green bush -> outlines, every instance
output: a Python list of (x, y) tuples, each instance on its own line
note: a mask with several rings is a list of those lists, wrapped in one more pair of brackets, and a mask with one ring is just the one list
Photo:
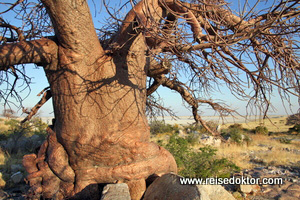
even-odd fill
[(230, 137), (232, 141), (238, 144), (240, 144), (244, 142), (245, 140), (247, 143), (251, 140), (250, 139), (245, 133), (243, 129), (241, 124), (233, 124), (228, 127), (228, 129), (223, 130), (221, 135), (225, 138), (226, 138)]
[(260, 134), (267, 135), (269, 132), (267, 128), (267, 127), (260, 125), (262, 126), (257, 126), (255, 129), (255, 134)]
[(172, 126), (173, 125), (167, 124), (163, 121), (153, 121), (148, 125), (150, 126), (150, 130), (151, 134), (155, 134), (154, 135), (161, 133), (172, 133), (173, 131), (177, 131), (174, 129), (177, 129)]
[(230, 125), (228, 128), (230, 129), (234, 129), (243, 130), (242, 124), (235, 123), (235, 124)]
[[(200, 134), (207, 134), (208, 132), (202, 125), (198, 124), (190, 124), (185, 126), (184, 127), (184, 131), (188, 133), (191, 133), (196, 132)], [(208, 121), (207, 123), (206, 121), (206, 124), (211, 130), (216, 131), (216, 129), (218, 125), (217, 123), (216, 125), (216, 123), (212, 121)]]
[(7, 121), (4, 124), (9, 126), (8, 130), (3, 132), (1, 137), (4, 139), (13, 138), (14, 141), (18, 140), (20, 137), (25, 136), (31, 132), (32, 130), (32, 129), (28, 122), (21, 124), (19, 123), (21, 122), (15, 119), (11, 119)]
[(199, 132), (201, 130), (201, 126), (196, 124), (189, 124), (184, 126), (184, 131), (187, 133)]
[(295, 125), (291, 128), (289, 128), (289, 132), (297, 132), (295, 133), (300, 134), (300, 124), (297, 124)]
[(193, 146), (197, 144), (198, 144), (199, 140), (199, 134), (194, 133), (190, 133), (186, 138), (187, 142), (191, 145)]
[(33, 131), (32, 132), (33, 135), (44, 135), (44, 137), (47, 133), (46, 130), (48, 126), (48, 124), (44, 123), (41, 118), (35, 118), (31, 120), (30, 123), (32, 127)]
[(298, 113), (288, 116), (286, 123), (286, 125), (298, 125), (296, 124), (300, 125), (300, 113)]
[(279, 139), (280, 143), (289, 144), (291, 144), (292, 139), (290, 139), (286, 137), (282, 137)]
[(229, 177), (232, 172), (240, 170), (236, 165), (225, 158), (219, 159), (215, 157), (217, 150), (209, 146), (205, 147), (199, 149), (199, 151), (195, 151), (191, 149), (188, 140), (174, 135), (170, 137), (168, 144), (164, 145), (166, 149), (170, 151), (174, 157), (178, 166), (179, 174), (185, 177), (199, 177), (203, 178), (212, 177)]
[(35, 118), (33, 119), (22, 124), (21, 124), (19, 120), (13, 119), (11, 119), (5, 122), (6, 123), (4, 124), (9, 126), (8, 130), (4, 131), (0, 134), (0, 140), (5, 140), (9, 138), (14, 138), (12, 139), (16, 140), (22, 136), (29, 137), (36, 134), (37, 135), (46, 135), (46, 129), (48, 126), (46, 123), (42, 122), (43, 121), (39, 118)]

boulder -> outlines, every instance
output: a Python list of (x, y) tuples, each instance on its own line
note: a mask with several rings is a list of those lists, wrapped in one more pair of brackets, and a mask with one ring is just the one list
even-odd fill
[(180, 129), (178, 135), (180, 137), (185, 138), (187, 135), (184, 131)]
[(11, 170), (13, 173), (23, 170), (24, 168), (22, 164), (12, 164), (11, 166)]
[(222, 199), (223, 200), (235, 200), (235, 198), (226, 190), (220, 185), (197, 185), (197, 186), (199, 193), (206, 193), (208, 197), (208, 200)]
[(131, 200), (131, 199), (128, 186), (126, 183), (119, 183), (117, 184), (107, 184), (103, 189), (102, 193), (101, 200)]
[(238, 191), (242, 192), (240, 193), (249, 194), (255, 194), (261, 191), (261, 189), (259, 185), (238, 185)]
[(214, 136), (210, 136), (203, 134), (199, 140), (199, 143), (206, 145), (214, 146), (215, 147), (219, 147), (221, 144), (221, 139), (213, 137)]
[(180, 178), (184, 178), (174, 174), (170, 173), (156, 179), (147, 189), (144, 196), (144, 200), (153, 200), (157, 199), (172, 200), (213, 200), (217, 199), (228, 200), (235, 200), (235, 198), (220, 185), (184, 185), (180, 183)]
[(19, 171), (19, 172), (14, 173), (11, 177), (12, 182), (16, 184), (20, 183), (24, 180), (24, 176), (23, 176), (22, 172)]

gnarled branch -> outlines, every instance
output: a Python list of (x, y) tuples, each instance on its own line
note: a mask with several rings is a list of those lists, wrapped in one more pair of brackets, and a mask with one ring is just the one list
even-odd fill
[(50, 63), (57, 58), (57, 52), (58, 48), (56, 44), (53, 40), (42, 38), (42, 39), (31, 41), (22, 41), (17, 43), (7, 44), (0, 45), (0, 70), (6, 70), (12, 65), (30, 63), (34, 63), (40, 65), (46, 65)]
[(228, 114), (236, 112), (232, 110), (224, 107), (216, 103), (214, 103), (208, 100), (197, 100), (193, 95), (188, 89), (184, 88), (184, 84), (179, 82), (180, 81), (171, 80), (166, 77), (163, 75), (160, 76), (155, 78), (156, 82), (159, 83), (164, 86), (179, 93), (186, 102), (192, 107), (192, 111), (194, 118), (197, 123), (201, 123), (202, 126), (208, 131), (214, 135), (219, 135), (219, 133), (214, 132), (205, 122), (198, 113), (199, 102), (200, 103), (206, 103), (210, 105), (213, 109), (221, 113), (224, 112)]

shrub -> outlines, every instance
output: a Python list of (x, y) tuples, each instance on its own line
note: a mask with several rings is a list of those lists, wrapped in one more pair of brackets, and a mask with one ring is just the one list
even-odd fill
[[(32, 152), (40, 142), (46, 138), (46, 129), (48, 125), (38, 118), (35, 118), (30, 121), (26, 122), (22, 124), (18, 120), (14, 119), (9, 120), (4, 123), (8, 126), (8, 130), (4, 131), (0, 134), (0, 140), (5, 140), (8, 142), (5, 146), (4, 149), (10, 153), (15, 154), (19, 152), (17, 151), (25, 151)], [(26, 139), (34, 135), (38, 135), (39, 136), (34, 138), (36, 140)]]
[(5, 125), (8, 125), (9, 127), (7, 131), (3, 131), (3, 133), (7, 139), (9, 137), (13, 137), (24, 136), (29, 137), (33, 135), (46, 135), (46, 129), (48, 126), (47, 124), (43, 122), (40, 118), (33, 118), (33, 119), (22, 124), (21, 124), (19, 120), (13, 119), (9, 120), (5, 122)]
[(222, 135), (225, 139), (226, 138), (230, 137), (232, 141), (236, 142), (237, 144), (241, 144), (245, 139), (247, 143), (251, 139), (247, 136), (246, 136), (244, 132), (241, 124), (233, 124), (228, 127), (228, 129), (224, 130), (223, 129)]
[(32, 131), (32, 127), (28, 124), (30, 123), (28, 122), (21, 124), (19, 123), (21, 122), (15, 119), (12, 119), (5, 122), (5, 125), (8, 125), (9, 127), (7, 131), (4, 131), (2, 137), (4, 137), (3, 139), (11, 138), (16, 141), (17, 140), (21, 137), (21, 136), (26, 135)]
[(289, 115), (287, 119), (286, 125), (295, 125), (300, 124), (300, 113), (295, 113), (297, 114)]
[(187, 142), (191, 145), (193, 146), (197, 144), (199, 141), (199, 134), (194, 133), (190, 133), (186, 138)]
[(231, 129), (235, 129), (242, 130), (243, 128), (242, 129), (242, 124), (241, 124), (236, 123), (231, 125), (227, 128)]
[(295, 133), (300, 134), (300, 124), (297, 124), (295, 125), (291, 128), (289, 128), (289, 132), (297, 132)]
[(153, 135), (160, 133), (168, 133), (173, 132), (174, 128), (170, 124), (166, 124), (164, 121), (160, 121), (156, 120), (157, 121), (153, 121), (148, 125), (150, 126), (150, 130), (151, 134), (155, 134)]
[(291, 144), (292, 139), (290, 139), (286, 137), (282, 137), (279, 139), (280, 143), (289, 144)]
[(203, 178), (212, 177), (229, 177), (232, 172), (239, 170), (240, 169), (236, 165), (225, 158), (219, 159), (215, 157), (217, 150), (209, 146), (200, 148), (197, 152), (190, 148), (189, 142), (185, 139), (174, 135), (171, 136), (169, 142), (164, 147), (171, 152), (175, 159), (179, 170), (179, 174), (185, 177), (199, 177)]
[(35, 118), (31, 120), (30, 123), (32, 127), (33, 131), (32, 134), (35, 135), (41, 135), (45, 136), (47, 134), (46, 130), (48, 126), (47, 124), (43, 122), (41, 118)]
[[(207, 134), (208, 132), (202, 125), (196, 124), (191, 124), (184, 126), (184, 128), (185, 132), (190, 133), (194, 133), (196, 132), (200, 134)], [(211, 130), (216, 131), (218, 124), (216, 124), (216, 123), (212, 121), (208, 121), (207, 123), (206, 121), (206, 124)]]
[(185, 126), (184, 127), (184, 131), (187, 133), (193, 133), (198, 132), (198, 134), (201, 129), (201, 126), (196, 124), (190, 124)]
[(269, 132), (267, 128), (267, 127), (260, 125), (262, 126), (257, 126), (255, 129), (255, 134), (260, 134), (267, 135)]

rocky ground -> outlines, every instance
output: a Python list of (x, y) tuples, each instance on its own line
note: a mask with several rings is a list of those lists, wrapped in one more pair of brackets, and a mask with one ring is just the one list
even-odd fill
[[(282, 178), (283, 183), (279, 185), (275, 184), (273, 185), (267, 184), (269, 185), (223, 185), (225, 189), (231, 193), (237, 200), (291, 200), (300, 199), (300, 168), (293, 167), (277, 166), (269, 166), (267, 167), (258, 167), (253, 169), (240, 171), (242, 172), (233, 175), (236, 177), (240, 177), (259, 178)], [(25, 199), (25, 194), (29, 187), (25, 182), (23, 178), (22, 180), (13, 187), (7, 188), (0, 190), (0, 199), (5, 200), (20, 200)], [(114, 199), (108, 198), (108, 194), (105, 200), (116, 200)], [(124, 197), (125, 200), (128, 197)], [(106, 190), (103, 191), (105, 194)]]
[[(285, 153), (284, 156), (292, 156), (290, 155), (300, 156), (300, 150), (297, 145), (276, 146), (272, 145), (274, 143), (264, 143), (260, 141), (254, 144), (258, 148), (253, 148), (249, 151), (243, 152), (245, 155), (254, 166), (250, 169), (244, 169), (240, 172), (233, 175), (236, 177), (263, 178), (282, 178), (282, 184), (268, 184), (264, 185), (260, 184), (256, 185), (224, 185), (224, 188), (228, 191), (238, 200), (289, 200), (300, 199), (300, 163), (294, 163), (291, 165), (274, 165), (258, 156), (261, 153), (268, 153), (276, 151), (278, 152)], [(25, 174), (22, 164), (11, 162), (8, 157), (9, 164), (6, 163), (8, 169), (2, 170), (0, 174), (0, 196), (0, 200), (19, 200), (26, 199), (25, 193), (29, 188), (25, 181)], [(28, 151), (32, 151), (41, 144), (44, 138), (40, 136), (35, 135), (29, 138), (23, 137), (13, 140), (11, 138), (0, 142), (0, 146), (10, 152)], [(128, 193), (124, 185), (116, 186), (109, 186), (103, 189), (103, 199), (108, 200), (128, 200)], [(222, 145), (220, 139), (204, 134), (203, 133), (199, 139), (200, 144), (214, 146), (218, 148)], [(112, 193), (108, 193), (109, 190), (124, 191), (124, 196), (117, 197)], [(179, 134), (180, 137), (187, 137), (186, 133), (181, 130), (180, 129)], [(163, 135), (163, 140), (167, 140), (170, 135)], [(278, 154), (278, 158), (284, 155), (282, 154)], [(28, 149), (29, 146), (32, 149)]]
[(300, 199), (300, 168), (296, 167), (292, 167), (278, 166), (279, 167), (271, 166), (266, 167), (259, 167), (252, 169), (248, 170), (244, 170), (238, 174), (235, 174), (235, 176), (241, 176), (255, 178), (282, 178), (283, 183), (279, 185), (278, 184), (256, 185), (247, 185), (242, 187), (240, 186), (225, 186), (226, 189), (230, 191), (234, 195), (236, 199), (262, 200), (291, 200)]

